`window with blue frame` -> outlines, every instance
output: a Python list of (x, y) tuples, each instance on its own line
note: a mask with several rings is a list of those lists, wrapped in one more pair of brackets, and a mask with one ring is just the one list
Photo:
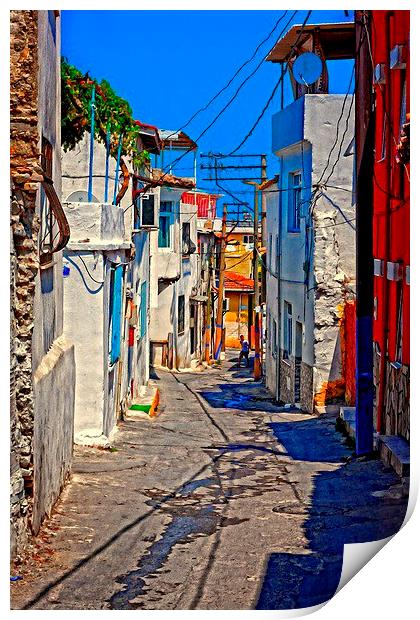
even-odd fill
[(173, 203), (170, 201), (161, 201), (160, 205), (159, 222), (158, 247), (161, 248), (171, 248), (171, 226), (173, 215)]
[(139, 330), (140, 334), (140, 338), (142, 338), (146, 335), (147, 323), (147, 282), (145, 281), (141, 284), (140, 297)]
[(300, 224), (302, 193), (302, 176), (301, 172), (294, 172), (289, 175), (289, 185), (288, 218), (288, 232), (300, 232)]
[(109, 316), (110, 329), (109, 330), (109, 357), (111, 366), (119, 359), (121, 352), (121, 325), (122, 303), (123, 281), (124, 268), (123, 265), (116, 265), (111, 267), (110, 293)]

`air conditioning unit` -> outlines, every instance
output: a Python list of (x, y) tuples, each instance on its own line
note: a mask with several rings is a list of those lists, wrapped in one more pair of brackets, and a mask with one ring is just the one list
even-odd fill
[(134, 224), (134, 228), (133, 233), (142, 230), (158, 229), (159, 225), (159, 213), (157, 196), (152, 193), (150, 194), (140, 194), (136, 197), (135, 201)]

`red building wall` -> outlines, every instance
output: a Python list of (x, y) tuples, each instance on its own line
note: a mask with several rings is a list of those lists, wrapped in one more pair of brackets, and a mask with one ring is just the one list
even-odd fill
[[(373, 335), (377, 354), (380, 353), (378, 365), (379, 385), (377, 391), (378, 430), (383, 430), (384, 407), (387, 396), (387, 366), (390, 362), (408, 366), (410, 361), (409, 338), (409, 278), (407, 272), (410, 262), (409, 233), (409, 198), (410, 188), (409, 177), (410, 171), (409, 160), (402, 164), (398, 148), (403, 134), (403, 126), (410, 111), (410, 80), (409, 43), (410, 11), (372, 11), (371, 45), (374, 69), (375, 111), (375, 156), (373, 185), (374, 195), (373, 218), (373, 259), (381, 260), (382, 273), (378, 273), (379, 267), (378, 262), (374, 279), (374, 310)], [(397, 45), (402, 47), (402, 62), (392, 69), (390, 58)], [(389, 263), (400, 272), (398, 279), (394, 279), (386, 273)], [(379, 68), (382, 64), (383, 77), (378, 80)]]

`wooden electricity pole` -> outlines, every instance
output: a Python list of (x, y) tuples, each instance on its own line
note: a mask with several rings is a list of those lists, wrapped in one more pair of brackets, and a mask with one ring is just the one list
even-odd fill
[(205, 359), (206, 363), (210, 363), (211, 351), (211, 320), (212, 298), (211, 288), (212, 276), (212, 256), (210, 253), (209, 260), (207, 290), (206, 314), (205, 335)]
[(223, 305), (224, 289), (225, 267), (226, 230), (227, 216), (227, 204), (223, 205), (222, 229), (220, 261), (218, 294), (216, 324), (216, 330), (214, 352), (214, 358), (216, 361), (220, 361), (220, 354), (222, 349), (223, 333)]
[(254, 380), (257, 381), (261, 379), (261, 368), (260, 325), (260, 312), (257, 312), (257, 306), (260, 311), (260, 291), (258, 275), (258, 250), (259, 224), (259, 186), (256, 182), (254, 185), (254, 236), (253, 259), (254, 296), (254, 333), (255, 347), (254, 370)]

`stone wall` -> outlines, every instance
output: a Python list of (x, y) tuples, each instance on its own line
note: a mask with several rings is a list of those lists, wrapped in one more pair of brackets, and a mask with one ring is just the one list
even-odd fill
[(381, 356), (374, 343), (373, 352), (373, 374), (374, 392), (373, 415), (373, 420), (374, 428), (377, 429), (378, 425), (378, 401), (379, 395), (380, 373)]
[(313, 413), (313, 368), (309, 365), (302, 361), (301, 364), (301, 409), (309, 413)]
[(37, 235), (39, 227), (35, 211), (38, 184), (33, 182), (33, 166), (38, 164), (37, 92), (38, 88), (38, 51), (37, 47), (38, 29), (37, 11), (10, 11), (11, 27), (10, 53), (11, 69), (10, 77), (11, 135), (11, 230), (12, 234), (11, 251), (12, 264), (11, 275), (11, 507), (11, 554), (13, 558), (20, 553), (27, 538), (28, 521), (32, 511), (33, 465), (33, 415), (32, 356), (31, 345), (33, 324), (35, 279), (38, 269)]
[(386, 372), (386, 382), (384, 412), (385, 417), (384, 422), (384, 432), (388, 435), (398, 435), (409, 441), (410, 437), (410, 375), (408, 366), (403, 366), (397, 370), (387, 361)]
[[(280, 353), (281, 357), (280, 364), (280, 400), (286, 403), (295, 403), (295, 397), (294, 388), (295, 386), (295, 361), (294, 357), (290, 357), (287, 361), (283, 359), (283, 352), (281, 349)], [(302, 410), (311, 413), (313, 412), (313, 367), (302, 361), (301, 362), (301, 369), (300, 373), (301, 377), (300, 392), (300, 405)]]
[[(346, 386), (345, 386), (343, 362), (343, 345), (341, 335), (341, 328), (346, 300), (352, 295), (352, 284), (354, 273), (351, 266), (343, 264), (342, 255), (343, 239), (339, 240), (336, 231), (336, 224), (341, 223), (341, 214), (325, 199), (321, 197), (318, 201), (313, 216), (315, 233), (314, 252), (314, 275), (316, 284), (314, 314), (314, 396), (315, 404), (319, 406), (342, 401), (344, 403)], [(354, 248), (354, 232), (348, 225), (344, 226), (349, 229), (348, 244)]]
[[(395, 368), (388, 362), (386, 362), (386, 383), (384, 393), (384, 408), (382, 426), (380, 432), (389, 435), (398, 435), (404, 438), (408, 441), (410, 440), (410, 370), (408, 366), (404, 365), (400, 368)], [(380, 371), (381, 355), (374, 347), (373, 356), (374, 407), (374, 428), (377, 428), (378, 418), (378, 406), (380, 379)]]
[(57, 11), (11, 11), (11, 234), (11, 391), (11, 555), (15, 558), (21, 554), (30, 532), (36, 533), (44, 516), (49, 513), (70, 471), (73, 436), (74, 394), (74, 353), (72, 344), (62, 339), (62, 255), (57, 252), (47, 269), (39, 270), (40, 214), (45, 205), (42, 201), (39, 168), (42, 137), (49, 142), (53, 150), (52, 175), (56, 192), (60, 197), (60, 97), (59, 64), (60, 36), (59, 17)]
[(294, 359), (293, 357), (287, 360), (287, 361), (283, 359), (283, 350), (279, 351), (281, 357), (280, 362), (280, 400), (286, 403), (294, 403), (294, 371), (295, 373)]

